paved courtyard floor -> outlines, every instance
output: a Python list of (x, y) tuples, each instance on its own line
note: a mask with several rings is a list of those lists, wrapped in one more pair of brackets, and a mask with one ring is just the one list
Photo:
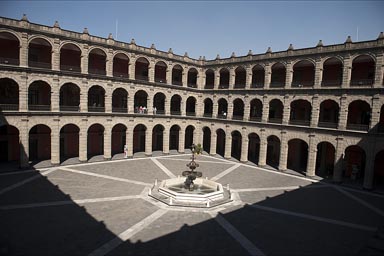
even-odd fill
[(234, 198), (233, 202), (210, 209), (171, 207), (157, 201), (147, 195), (155, 180), (163, 180), (178, 174), (187, 169), (186, 165), (190, 160), (190, 154), (179, 155), (157, 156), (45, 168), (0, 174), (0, 255), (360, 255), (380, 253), (380, 244), (375, 245), (378, 229), (384, 225), (384, 195), (343, 187), (320, 181), (264, 169), (254, 166), (209, 156), (198, 156), (197, 161), (204, 176), (229, 186)]

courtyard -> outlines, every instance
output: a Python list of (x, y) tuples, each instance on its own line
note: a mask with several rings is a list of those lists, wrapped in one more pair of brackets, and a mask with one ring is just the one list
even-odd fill
[(211, 208), (188, 208), (168, 206), (148, 196), (148, 192), (156, 180), (161, 180), (180, 175), (190, 160), (190, 154), (155, 155), (151, 157), (143, 157), (42, 168), (0, 174), (0, 255), (362, 255), (380, 253), (382, 232), (380, 227), (384, 226), (384, 195), (377, 194), (304, 177), (261, 168), (252, 165), (201, 154), (197, 159), (203, 176), (229, 186), (232, 193), (233, 202)]

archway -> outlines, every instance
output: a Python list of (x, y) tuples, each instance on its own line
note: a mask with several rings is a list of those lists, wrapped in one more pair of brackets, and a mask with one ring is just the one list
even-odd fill
[(79, 47), (74, 44), (70, 43), (67, 43), (61, 47), (60, 52), (60, 70), (64, 71), (77, 72), (81, 72), (81, 51)]
[(260, 163), (259, 162), (260, 145), (260, 141), (259, 137), (256, 133), (252, 133), (248, 135), (249, 142), (248, 145), (248, 160), (256, 164)]
[(104, 127), (100, 124), (93, 124), (88, 128), (87, 139), (87, 145), (88, 149), (87, 151), (88, 155), (88, 159), (94, 156), (99, 155), (103, 155), (104, 153)]
[(300, 139), (293, 139), (288, 142), (288, 156), (287, 165), (288, 169), (294, 170), (295, 171), (304, 173), (306, 171), (308, 156), (308, 146), (306, 142)]
[(140, 58), (136, 60), (135, 67), (135, 79), (137, 80), (148, 81), (149, 69), (149, 63), (147, 59), (142, 57), (140, 57)]
[(366, 55), (362, 55), (360, 56), (355, 58), (352, 63), (352, 67), (351, 80), (350, 85), (353, 86), (358, 86), (371, 85), (374, 83), (375, 69), (375, 61), (370, 56)]
[(187, 126), (187, 127), (185, 131), (185, 148), (190, 149), (191, 149), (191, 147), (194, 142), (194, 137), (193, 139), (194, 135), (195, 129), (192, 125), (191, 125)]
[(30, 129), (29, 134), (29, 160), (32, 161), (39, 161), (46, 160), (51, 158), (51, 130), (48, 126), (41, 124), (37, 125), (36, 125)]
[(205, 74), (206, 75), (205, 84), (204, 90), (205, 89), (213, 89), (214, 87), (215, 75), (213, 70), (209, 69), (208, 69)]
[(162, 83), (167, 83), (166, 76), (167, 70), (167, 66), (165, 62), (161, 61), (160, 61), (156, 63), (155, 68), (155, 82)]
[(198, 71), (194, 68), (190, 68), (192, 69), (189, 69), (188, 73), (187, 82), (187, 86), (193, 88), (197, 88), (197, 81)]
[(299, 125), (309, 126), (310, 124), (312, 108), (311, 103), (306, 100), (296, 100), (291, 103), (291, 107), (290, 124)]
[(80, 89), (76, 84), (70, 83), (65, 83), (60, 89), (60, 111), (72, 111), (76, 112), (80, 110)]
[(28, 65), (29, 67), (33, 67), (51, 69), (52, 47), (50, 43), (46, 40), (41, 38), (35, 38), (29, 43), (28, 48)]
[(234, 88), (245, 88), (246, 82), (246, 71), (243, 67), (239, 66), (241, 67), (237, 67), (235, 71), (235, 83)]
[(345, 156), (344, 158), (345, 162), (343, 176), (345, 178), (350, 179), (354, 181), (362, 182), (364, 178), (365, 167), (366, 163), (366, 156), (365, 152), (361, 147), (356, 145), (352, 145), (352, 146), (347, 147), (345, 151)]
[(28, 91), (28, 109), (30, 110), (43, 111), (50, 111), (51, 109), (51, 89), (50, 85), (45, 82), (41, 81), (35, 81), (29, 86)]
[(272, 135), (267, 138), (267, 159), (266, 161), (267, 165), (271, 166), (275, 168), (278, 168), (280, 159), (280, 142), (279, 138), (273, 135)]
[(325, 178), (330, 178), (333, 176), (335, 157), (335, 149), (333, 145), (331, 143), (327, 142), (322, 142), (317, 145), (316, 170), (315, 175)]
[(220, 118), (226, 119), (227, 118), (228, 104), (226, 99), (222, 98), (218, 100), (218, 110), (217, 117)]
[(213, 103), (211, 99), (207, 98), (204, 101), (204, 117), (212, 117), (213, 113)]
[(140, 124), (136, 125), (133, 131), (133, 153), (140, 152), (145, 152), (145, 148), (146, 130), (147, 130), (146, 126), (142, 125), (143, 124)]
[(4, 78), (0, 79), (0, 111), (8, 111), (8, 110), (12, 111), (17, 111), (19, 108), (19, 87), (17, 83), (13, 80), (8, 78)]
[(285, 86), (286, 74), (286, 70), (285, 66), (281, 63), (277, 63), (273, 65), (271, 69), (271, 78), (270, 87), (273, 88), (280, 88)]
[(343, 63), (337, 58), (332, 57), (328, 59), (324, 62), (323, 67), (322, 81), (321, 85), (325, 87), (328, 86), (340, 86), (342, 82), (343, 70)]
[(128, 107), (127, 104), (128, 92), (124, 89), (122, 88), (118, 88), (114, 90), (112, 96), (112, 112), (128, 113), (127, 112)]
[(234, 131), (230, 134), (232, 135), (231, 152), (231, 156), (236, 159), (240, 161), (241, 156), (242, 142), (242, 136), (240, 132), (238, 131)]
[(181, 98), (180, 96), (176, 94), (177, 95), (173, 95), (171, 99), (171, 115), (181, 115)]
[(324, 100), (320, 105), (320, 109), (318, 126), (321, 127), (333, 128), (337, 128), (338, 124), (339, 112), (339, 106), (335, 101), (331, 100)]
[(113, 59), (113, 76), (116, 77), (128, 78), (129, 76), (128, 69), (129, 71), (129, 59), (126, 54), (121, 53), (119, 53), (115, 55)]
[(206, 127), (204, 127), (203, 130), (203, 150), (208, 153), (210, 153), (211, 139), (211, 132), (210, 128)]
[(178, 150), (179, 148), (179, 134), (181, 129), (180, 128), (178, 125), (173, 125), (170, 129), (170, 140), (169, 142), (170, 150)]
[(232, 119), (237, 120), (243, 120), (244, 116), (244, 102), (240, 99), (235, 99), (233, 102), (233, 114)]
[(11, 125), (2, 125), (4, 126), (0, 126), (0, 162), (6, 162), (19, 161), (20, 157), (20, 151), (19, 134), (19, 130), (15, 127)]
[(270, 101), (269, 106), (269, 113), (268, 122), (273, 123), (282, 123), (283, 113), (283, 108), (284, 110), (283, 103), (278, 99), (274, 99)]
[(88, 58), (88, 73), (91, 74), (102, 75), (106, 75), (106, 56), (105, 52), (100, 49), (96, 48), (90, 51)]
[(230, 74), (228, 69), (224, 68), (220, 70), (220, 78), (219, 83), (220, 81), (219, 88), (220, 89), (228, 89), (229, 87), (229, 80)]
[(196, 99), (192, 96), (188, 97), (188, 98), (186, 102), (186, 115), (189, 116), (195, 116), (196, 114)]
[(73, 124), (68, 124), (64, 126), (63, 126), (60, 131), (60, 162), (62, 162), (69, 158), (76, 157), (80, 156), (79, 155), (79, 134), (80, 130), (79, 127)]
[(307, 60), (303, 60), (298, 62), (293, 66), (293, 76), (292, 87), (310, 87), (314, 85), (315, 73), (315, 68), (313, 63)]
[(155, 94), (153, 102), (153, 107), (156, 108), (156, 113), (154, 110), (153, 114), (165, 114), (165, 98), (166, 98), (164, 94), (159, 92)]
[(265, 72), (264, 68), (260, 65), (255, 65), (252, 70), (252, 79), (251, 88), (262, 88), (264, 87), (265, 79)]
[(4, 32), (0, 32), (0, 62), (1, 64), (12, 65), (19, 65), (19, 55), (20, 43), (17, 37), (10, 33)]
[(347, 129), (356, 130), (361, 130), (366, 131), (368, 130), (371, 117), (371, 110), (370, 106), (367, 102), (360, 100), (355, 100), (349, 104), (348, 110)]
[(250, 103), (250, 115), (249, 120), (254, 121), (260, 122), (262, 118), (262, 111), (263, 106), (261, 101), (258, 99), (253, 99)]
[(144, 106), (148, 111), (147, 106), (148, 108), (147, 103), (148, 95), (145, 91), (141, 90), (140, 90), (136, 92), (134, 96), (134, 101), (135, 113), (146, 114), (147, 112), (143, 110)]
[(174, 85), (178, 85), (182, 86), (183, 84), (183, 79), (182, 81), (183, 73), (183, 68), (179, 65), (175, 65), (172, 70), (172, 84)]
[(216, 132), (217, 136), (216, 153), (224, 157), (225, 153), (225, 148), (226, 140), (225, 133), (222, 129), (218, 129)]
[(163, 139), (164, 127), (161, 125), (159, 124), (155, 126), (154, 127), (152, 131), (152, 151), (163, 151)]
[(92, 86), (88, 91), (88, 111), (91, 112), (105, 112), (105, 91), (103, 87), (96, 85), (94, 86)]
[(112, 156), (116, 154), (124, 153), (124, 147), (126, 143), (126, 139), (127, 127), (123, 124), (116, 124), (112, 129), (112, 140), (111, 147)]

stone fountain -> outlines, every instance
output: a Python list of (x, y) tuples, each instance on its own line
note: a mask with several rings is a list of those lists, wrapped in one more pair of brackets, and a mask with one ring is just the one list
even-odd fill
[(226, 203), (231, 202), (231, 193), (228, 186), (226, 188), (221, 184), (206, 178), (202, 178), (202, 172), (195, 171), (199, 164), (194, 160), (196, 159), (197, 147), (193, 144), (191, 148), (192, 152), (191, 162), (185, 165), (190, 169), (182, 172), (182, 176), (175, 178), (167, 179), (160, 182), (156, 180), (148, 195), (170, 206), (177, 206), (194, 207), (205, 208), (212, 207)]

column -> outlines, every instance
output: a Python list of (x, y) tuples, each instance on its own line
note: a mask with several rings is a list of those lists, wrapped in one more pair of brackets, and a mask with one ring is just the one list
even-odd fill
[(165, 110), (164, 108), (165, 113), (163, 114), (167, 115), (170, 115), (170, 107), (171, 103), (170, 105), (171, 100), (169, 96), (168, 97), (166, 96), (164, 104), (164, 106)]
[(290, 108), (290, 102), (291, 104), (289, 97), (289, 95), (285, 95), (284, 98), (283, 107), (284, 105), (283, 113), (283, 117), (282, 124), (284, 125), (288, 125), (289, 123), (291, 109)]
[(127, 156), (128, 158), (132, 158), (133, 156), (133, 127), (130, 125), (127, 126), (126, 134), (126, 138), (127, 152)]
[(244, 121), (248, 121), (250, 116), (250, 107), (249, 96), (247, 95), (245, 95), (244, 100), (244, 114), (243, 119)]
[(201, 94), (199, 94), (196, 99), (196, 116), (199, 117), (203, 117), (204, 113), (204, 108), (203, 95)]
[(172, 65), (171, 63), (167, 66), (166, 75), (166, 83), (168, 84), (172, 84)]
[(110, 83), (108, 83), (106, 87), (105, 96), (105, 112), (108, 113), (112, 113), (112, 84)]
[(152, 98), (153, 100), (153, 96), (152, 94), (148, 94), (147, 98), (146, 103), (147, 110), (149, 114), (154, 113), (152, 112), (153, 110), (153, 103)]
[(29, 167), (29, 135), (28, 122), (28, 118), (26, 117), (22, 117), (20, 127), (18, 127), (19, 131), (20, 149), (20, 168), (25, 168)]
[[(368, 147), (367, 151), (366, 152), (366, 159), (364, 175), (363, 188), (369, 190), (373, 189), (374, 173), (374, 166), (375, 158), (374, 151), (374, 147)], [(369, 145), (373, 145), (375, 144), (374, 140), (376, 139), (372, 138), (369, 138), (370, 142)]]
[(381, 109), (380, 100), (380, 96), (381, 95), (377, 94), (373, 96), (372, 101), (371, 116), (370, 125), (369, 127), (372, 132), (376, 132), (377, 131), (377, 127), (379, 123), (380, 119), (380, 113)]
[(165, 127), (163, 133), (163, 154), (169, 154), (169, 143), (170, 137), (169, 139), (170, 135), (170, 127), (166, 126)]
[(60, 44), (60, 40), (56, 38), (55, 37), (52, 50), (51, 61), (52, 70), (59, 71), (60, 69), (60, 48), (59, 50)]
[(210, 155), (216, 155), (217, 140), (217, 136), (216, 131), (215, 131), (213, 126), (211, 126), (211, 136), (210, 151)]
[(197, 89), (201, 90), (204, 89), (204, 86), (203, 86), (205, 82), (205, 73), (202, 72), (204, 71), (200, 68), (198, 69), (196, 70), (198, 70), (197, 79)]
[(347, 95), (345, 94), (343, 94), (340, 99), (340, 103), (339, 118), (338, 129), (341, 130), (345, 130), (347, 125), (348, 109), (347, 99)]
[(214, 72), (214, 77), (215, 75), (214, 80), (214, 88), (216, 91), (219, 87), (220, 83), (220, 73), (219, 69), (216, 69)]
[(268, 122), (269, 114), (269, 105), (268, 96), (264, 95), (263, 98), (262, 105), (263, 103), (262, 116), (262, 122), (264, 123)]
[(60, 102), (60, 94), (59, 77), (56, 75), (54, 75), (53, 82), (51, 89), (51, 111), (54, 112), (59, 112), (60, 108), (59, 106)]
[(82, 119), (80, 124), (79, 141), (79, 161), (82, 162), (87, 162), (88, 158), (87, 153), (88, 145), (87, 147), (88, 140), (87, 142), (88, 137), (88, 133), (87, 128), (88, 130), (87, 123), (88, 119)]
[(260, 134), (260, 143), (259, 158), (258, 165), (262, 167), (265, 166), (266, 166), (267, 150), (267, 146), (268, 146), (267, 140), (266, 133), (264, 128), (260, 129), (261, 133)]
[(111, 152), (111, 147), (112, 149), (111, 142), (111, 136), (112, 138), (111, 131), (111, 123), (112, 119), (107, 119), (106, 123), (104, 123), (104, 160), (111, 160), (112, 157)]
[[(148, 72), (148, 76), (149, 82), (153, 82), (151, 83), (155, 82), (155, 65), (154, 60), (151, 60), (149, 63)], [(148, 104), (147, 107), (149, 107)]]
[(384, 60), (383, 53), (381, 52), (376, 55), (375, 71), (374, 86), (375, 87), (381, 88), (382, 87), (383, 79), (383, 72), (384, 72), (383, 68), (384, 64)]
[(185, 117), (186, 115), (186, 101), (183, 97), (182, 95), (181, 97), (180, 108), (181, 112), (181, 116)]
[(232, 142), (232, 136), (229, 130), (227, 128), (226, 134), (225, 149), (224, 158), (229, 159), (231, 158)]
[(343, 59), (344, 64), (343, 68), (342, 83), (341, 87), (344, 88), (348, 88), (350, 87), (351, 73), (352, 67), (352, 63), (350, 57), (351, 56), (345, 56), (344, 61)]
[(247, 132), (247, 130), (244, 126), (242, 129), (242, 139), (241, 154), (240, 161), (243, 162), (247, 162), (248, 160), (248, 148), (249, 140)]
[(252, 78), (252, 66), (247, 66), (246, 69), (246, 82), (245, 89), (249, 89), (251, 88)]
[(293, 70), (292, 63), (290, 62), (288, 62), (286, 68), (286, 73), (285, 88), (288, 89), (286, 88), (291, 88), (292, 81), (293, 77)]
[(315, 67), (314, 85), (314, 88), (320, 88), (321, 86), (322, 77), (323, 73), (323, 69), (321, 61), (321, 58), (317, 58), (316, 60)]
[(195, 145), (200, 144), (202, 145), (203, 144), (202, 141), (202, 130), (200, 126), (200, 122), (199, 120), (196, 124), (196, 127), (193, 132), (193, 142)]
[(235, 81), (235, 76), (236, 76), (234, 67), (230, 67), (232, 68), (229, 68), (229, 89), (234, 89)]
[(336, 139), (337, 143), (336, 144), (335, 157), (334, 168), (333, 177), (333, 181), (338, 183), (342, 181), (342, 176), (344, 157), (344, 144), (343, 137), (337, 137)]
[(20, 48), (19, 53), (20, 67), (28, 67), (28, 34), (26, 33), (22, 33), (21, 36)]
[(19, 85), (19, 110), (20, 112), (24, 112), (28, 111), (28, 77), (27, 73), (23, 72), (22, 73), (21, 77), (22, 81)]
[(85, 113), (83, 112), (88, 112), (88, 85), (86, 80), (83, 80), (82, 85), (80, 88), (80, 112)]
[(227, 115), (227, 119), (230, 120), (232, 119), (233, 115), (233, 101), (231, 95), (229, 95), (228, 98), (228, 104)]
[(265, 66), (265, 72), (264, 76), (265, 74), (264, 81), (264, 88), (267, 89), (270, 87), (271, 75), (271, 67), (269, 63), (268, 62)]
[(106, 62), (106, 76), (111, 77), (113, 76), (113, 51), (112, 49), (108, 49), (107, 51)]
[(134, 54), (132, 54), (130, 58), (130, 62), (131, 64), (129, 66), (129, 76), (131, 80), (132, 78), (132, 80), (136, 79), (135, 74), (135, 70), (136, 58)]
[(85, 44), (83, 46), (81, 58), (81, 73), (84, 74), (88, 74), (88, 52), (89, 46)]
[(286, 131), (281, 131), (281, 140), (280, 157), (278, 169), (281, 171), (285, 171), (287, 168), (288, 147), (287, 136)]
[(147, 156), (151, 156), (152, 154), (152, 131), (153, 127), (150, 125), (149, 124), (146, 131), (145, 142), (145, 155)]
[(134, 104), (134, 91), (130, 91), (132, 92), (128, 92), (127, 100), (128, 104), (127, 102), (128, 106), (128, 112), (129, 114), (133, 114), (134, 112), (135, 107)]
[(187, 67), (185, 67), (183, 68), (182, 77), (182, 86), (184, 87), (188, 87), (188, 72)]
[(51, 164), (55, 166), (60, 164), (60, 134), (59, 125), (60, 119), (58, 118), (54, 118), (52, 123), (51, 126)]
[(315, 139), (315, 134), (310, 134), (309, 137), (308, 157), (306, 172), (306, 176), (312, 177), (315, 176), (316, 161), (317, 153), (317, 147)]
[(213, 105), (212, 118), (217, 118), (218, 110), (218, 103), (216, 97), (214, 97), (213, 100)]
[(312, 107), (311, 116), (310, 127), (317, 127), (319, 118), (320, 109), (320, 105), (319, 101), (318, 94), (315, 94), (312, 98)]
[(179, 139), (178, 152), (180, 153), (184, 153), (185, 151), (185, 130), (182, 126), (179, 132)]

